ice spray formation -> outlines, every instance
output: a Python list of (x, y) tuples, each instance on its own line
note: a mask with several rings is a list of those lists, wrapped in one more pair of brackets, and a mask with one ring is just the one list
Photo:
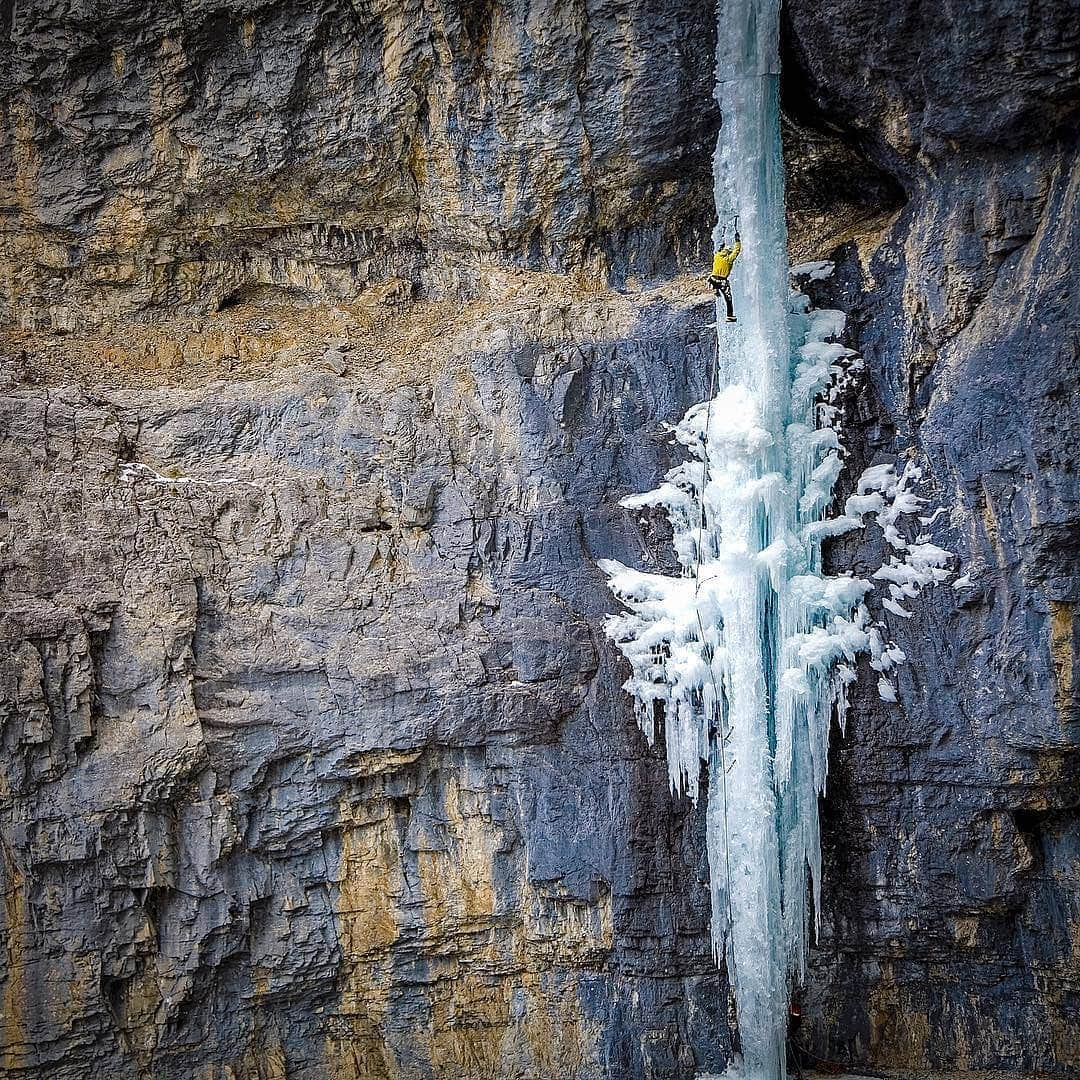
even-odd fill
[[(811, 910), (819, 911), (820, 851), (817, 800), (825, 785), (830, 722), (835, 708), (842, 714), (856, 654), (869, 652), (885, 700), (896, 699), (888, 673), (903, 656), (862, 604), (872, 582), (820, 570), (823, 540), (863, 525), (863, 514), (874, 514), (895, 554), (876, 576), (889, 584), (888, 609), (906, 616), (901, 600), (948, 575), (949, 553), (922, 537), (910, 543), (898, 527), (899, 517), (923, 505), (912, 489), (920, 471), (886, 464), (867, 471), (841, 517), (826, 518), (843, 462), (830, 392), (862, 362), (836, 341), (845, 320), (840, 312), (811, 310), (805, 297), (789, 288), (779, 116), (779, 0), (736, 0), (725, 5), (719, 22), (717, 96), (724, 117), (714, 161), (718, 245), (738, 212), (744, 251), (731, 280), (739, 323), (727, 324), (718, 309), (718, 356), (712, 397), (690, 409), (674, 433), (689, 455), (657, 491), (623, 500), (626, 507), (662, 506), (671, 520), (681, 577), (650, 574), (608, 560), (601, 565), (628, 612), (611, 618), (607, 629), (633, 667), (629, 682), (646, 735), (655, 740), (662, 725), (673, 789), (697, 797), (701, 761), (708, 765), (707, 838), (711, 880), (713, 941), (735, 991), (744, 1075), (753, 1080), (784, 1078), (788, 988), (804, 975)], [(820, 263), (807, 274), (820, 277), (830, 269)]]

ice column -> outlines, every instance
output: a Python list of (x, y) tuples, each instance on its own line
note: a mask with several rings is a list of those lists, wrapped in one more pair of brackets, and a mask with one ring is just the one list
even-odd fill
[(788, 988), (802, 977), (821, 870), (817, 802), (825, 784), (830, 723), (835, 709), (842, 717), (855, 654), (866, 651), (882, 677), (903, 655), (873, 623), (863, 601), (873, 583), (850, 576), (821, 574), (822, 541), (862, 524), (864, 514), (875, 513), (897, 555), (878, 577), (888, 583), (891, 604), (946, 576), (949, 553), (921, 538), (911, 545), (899, 534), (898, 517), (921, 505), (890, 466), (883, 466), (849, 499), (842, 516), (827, 518), (843, 458), (829, 393), (858, 360), (837, 341), (845, 320), (840, 312), (812, 311), (805, 297), (789, 290), (779, 116), (779, 0), (731, 0), (723, 4), (718, 26), (717, 97), (724, 115), (714, 160), (718, 244), (732, 242), (736, 213), (744, 247), (731, 278), (738, 323), (727, 324), (718, 303), (716, 380), (711, 397), (690, 409), (674, 433), (689, 455), (656, 491), (623, 500), (627, 507), (661, 506), (670, 518), (680, 577), (643, 573), (609, 560), (601, 564), (627, 611), (610, 619), (608, 629), (633, 668), (626, 687), (635, 697), (640, 721), (649, 739), (664, 738), (673, 790), (697, 797), (701, 761), (708, 763), (707, 843), (710, 866), (714, 947), (726, 966), (736, 999), (743, 1074), (752, 1080), (780, 1080), (784, 1075)]

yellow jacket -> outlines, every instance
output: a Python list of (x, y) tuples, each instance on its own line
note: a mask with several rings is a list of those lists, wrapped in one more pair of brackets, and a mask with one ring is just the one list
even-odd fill
[(733, 265), (741, 250), (741, 242), (736, 241), (732, 248), (725, 247), (715, 253), (712, 268), (712, 276), (719, 278), (728, 278)]

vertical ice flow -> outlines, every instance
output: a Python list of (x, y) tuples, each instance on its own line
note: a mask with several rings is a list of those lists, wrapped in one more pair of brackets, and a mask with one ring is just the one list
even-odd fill
[[(812, 310), (804, 296), (789, 289), (779, 117), (779, 0), (728, 0), (719, 17), (716, 92), (723, 118), (714, 160), (718, 244), (731, 242), (736, 213), (744, 247), (731, 278), (738, 323), (728, 324), (717, 304), (718, 349), (715, 382), (709, 399), (689, 409), (674, 434), (690, 455), (656, 491), (622, 500), (626, 507), (662, 506), (671, 522), (681, 577), (635, 571), (611, 560), (601, 564), (627, 611), (610, 619), (607, 630), (631, 663), (630, 691), (646, 736), (665, 740), (672, 789), (697, 797), (701, 761), (708, 763), (707, 831), (714, 949), (726, 965), (737, 1006), (742, 1075), (750, 1080), (778, 1080), (786, 1076), (785, 1043), (789, 987), (803, 978), (811, 910), (818, 911), (820, 863), (817, 801), (825, 786), (830, 718), (846, 714), (845, 692), (857, 653), (868, 652), (888, 701), (893, 688), (886, 675), (904, 657), (862, 604), (872, 582), (821, 572), (821, 543), (861, 524), (864, 514), (874, 513), (896, 555), (875, 577), (889, 582), (888, 610), (907, 614), (898, 601), (945, 577), (950, 554), (923, 538), (908, 544), (897, 527), (899, 516), (923, 506), (910, 490), (919, 470), (882, 465), (867, 471), (841, 517), (826, 518), (843, 460), (831, 397), (861, 361), (835, 340), (844, 326), (842, 312)], [(826, 264), (813, 264), (810, 276), (824, 276)]]
[(724, 737), (714, 748), (710, 784), (722, 773), (727, 797), (710, 795), (707, 811), (709, 834), (723, 838), (710, 844), (714, 939), (719, 944), (717, 929), (726, 925), (727, 968), (737, 1002), (740, 1043), (746, 1074), (766, 1080), (784, 1076), (787, 988), (782, 921), (782, 887), (773, 752), (777, 731), (768, 705), (776, 696), (776, 595), (770, 584), (768, 560), (757, 557), (781, 536), (784, 520), (785, 428), (788, 414), (790, 347), (787, 322), (788, 267), (779, 118), (779, 0), (742, 0), (721, 6), (718, 31), (716, 95), (724, 122), (713, 158), (718, 245), (732, 242), (736, 213), (744, 245), (731, 281), (738, 324), (725, 323), (718, 308), (718, 388), (725, 403), (710, 412), (729, 430), (735, 409), (757, 422), (744, 441), (725, 450), (720, 433), (704, 432), (709, 458), (719, 448), (721, 461), (709, 461), (709, 482), (704, 494), (712, 512), (722, 564), (714, 571), (727, 577), (730, 590), (720, 618), (728, 660), (721, 680), (728, 698)]

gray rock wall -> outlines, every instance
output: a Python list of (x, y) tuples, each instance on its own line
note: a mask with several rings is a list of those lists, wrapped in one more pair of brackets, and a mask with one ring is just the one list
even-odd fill
[(482, 265), (511, 263), (535, 269), (580, 270), (597, 282), (671, 273), (681, 263), (697, 265), (706, 253), (712, 146), (718, 120), (711, 95), (715, 33), (711, 11), (688, 0), (496, 4), (486, 0), (332, 0), (312, 5), (278, 2), (70, 5), (38, 0), (5, 6), (0, 157), (5, 227), (0, 248), (0, 311), (27, 328), (81, 329), (122, 315), (178, 307), (202, 312), (258, 288), (308, 289), (343, 298), (372, 283), (400, 277), (438, 294), (471, 293)]
[[(0, 685), (6, 769), (0, 811), (7, 932), (0, 971), (0, 1072), (11, 1077), (504, 1077), (687, 1076), (728, 1056), (722, 985), (710, 952), (700, 817), (668, 798), (664, 763), (643, 746), (599, 626), (611, 603), (594, 558), (632, 553), (641, 541), (615, 498), (657, 475), (667, 453), (659, 427), (700, 394), (708, 340), (694, 290), (641, 295), (637, 280), (663, 282), (707, 255), (713, 133), (711, 14), (693, 4), (403, 4), (63, 5), (44, 2), (2, 7), (6, 65), (0, 75), (0, 317), (4, 322)], [(632, 298), (606, 291), (629, 280)]]
[[(619, 686), (624, 675), (600, 628), (612, 606), (596, 558), (665, 563), (664, 531), (616, 508), (619, 495), (649, 487), (669, 462), (663, 427), (701, 395), (710, 345), (696, 274), (707, 252), (714, 131), (712, 10), (678, 0), (527, 3), (72, 5), (39, 0), (0, 8), (0, 378), (0, 877), (5, 904), (0, 967), (0, 1075), (23, 1078), (687, 1078), (728, 1058), (726, 987), (710, 956), (701, 813), (668, 797), (664, 763), (645, 747)], [(806, 1040), (820, 1056), (880, 1064), (1075, 1070), (1078, 898), (1076, 635), (1075, 27), (1062, 4), (951, 7), (791, 0), (786, 31), (790, 228), (799, 257), (837, 254), (838, 276), (821, 298), (845, 306), (871, 377), (847, 417), (853, 468), (916, 445), (951, 516), (933, 527), (973, 571), (971, 591), (940, 590), (893, 633), (908, 654), (900, 709), (882, 706), (865, 671), (826, 799), (826, 908), (806, 1000)], [(832, 553), (837, 562), (870, 567), (881, 553), (874, 537)]]
[[(949, 512), (931, 530), (963, 559), (972, 588), (938, 590), (909, 621), (883, 616), (905, 654), (899, 709), (877, 702), (868, 679), (837, 752), (824, 811), (828, 846), (822, 936), (807, 994), (813, 1049), (827, 1057), (900, 1065), (1075, 1072), (1080, 1066), (1080, 715), (1076, 674), (1080, 488), (1077, 481), (1080, 344), (1077, 132), (1080, 36), (1069, 4), (794, 3), (788, 5), (788, 103), (893, 180), (906, 194), (891, 223), (874, 237), (841, 247), (837, 280), (826, 297), (851, 311), (851, 341), (868, 360), (869, 386), (852, 409), (854, 468), (913, 447), (928, 469), (927, 495)], [(873, 539), (835, 551), (837, 564), (872, 566), (881, 553)]]
[(545, 341), (528, 324), (544, 308), (506, 304), (488, 329), (522, 345), (491, 351), (453, 351), (339, 375), (318, 365), (295, 366), (266, 379), (144, 391), (50, 383), (11, 390), (1, 409), (6, 520), (2, 570), (5, 945), (1, 969), (4, 1076), (321, 1077), (689, 1075), (696, 1065), (722, 1063), (727, 1041), (718, 974), (711, 958), (700, 819), (667, 797), (665, 763), (646, 750), (618, 687), (622, 677), (598, 626), (610, 604), (594, 556), (631, 553), (637, 540), (612, 498), (659, 464), (652, 429), (701, 389), (700, 315), (660, 297), (642, 309), (587, 301), (571, 314), (597, 327), (592, 339)]

